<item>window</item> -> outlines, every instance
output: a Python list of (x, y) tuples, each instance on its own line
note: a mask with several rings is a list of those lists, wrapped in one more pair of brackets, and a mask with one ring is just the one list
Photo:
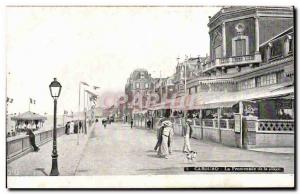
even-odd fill
[(240, 81), (242, 82), (238, 83), (238, 88), (239, 90), (243, 90), (253, 88), (255, 87), (255, 79), (247, 79), (249, 80)]
[(149, 88), (149, 84), (147, 83), (145, 83), (145, 88), (148, 89)]
[(269, 61), (271, 56), (271, 46), (270, 45), (266, 47), (265, 52), (266, 61)]
[(289, 34), (284, 42), (284, 56), (287, 56), (291, 51), (292, 53), (292, 38)]
[(244, 39), (240, 39), (235, 41), (236, 42), (235, 46), (236, 44), (236, 56), (241, 56), (246, 55), (246, 40)]
[(293, 52), (293, 39), (291, 38), (288, 39), (289, 43), (289, 52)]
[(136, 83), (136, 88), (139, 89), (140, 87), (140, 83)]
[(277, 83), (276, 74), (277, 73), (272, 73), (274, 74), (270, 74), (262, 76), (256, 78), (256, 83), (257, 87), (260, 87), (269, 85)]
[(248, 55), (249, 53), (249, 40), (248, 36), (243, 35), (239, 35), (235, 37), (232, 40), (232, 56), (239, 56)]
[(280, 41), (276, 41), (272, 43), (270, 54), (271, 54), (271, 58), (275, 58), (281, 55), (282, 55), (282, 45)]
[(222, 56), (222, 51), (221, 46), (219, 46), (214, 49), (215, 59), (217, 58), (221, 58)]
[(277, 75), (277, 83), (282, 83), (284, 80), (284, 71), (281, 71), (276, 73)]
[(140, 75), (140, 79), (144, 79), (145, 77), (143, 72), (141, 72)]

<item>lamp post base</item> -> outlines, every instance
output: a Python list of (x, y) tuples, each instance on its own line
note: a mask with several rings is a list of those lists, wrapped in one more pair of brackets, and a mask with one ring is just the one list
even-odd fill
[(50, 176), (58, 176), (59, 174), (57, 162), (57, 156), (52, 156), (52, 166), (50, 174)]

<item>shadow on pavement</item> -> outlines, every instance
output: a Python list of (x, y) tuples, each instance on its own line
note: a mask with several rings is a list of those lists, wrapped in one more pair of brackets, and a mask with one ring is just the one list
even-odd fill
[(48, 176), (48, 174), (46, 173), (44, 168), (37, 168), (34, 170), (40, 171), (46, 176)]
[(156, 154), (150, 154), (152, 155), (147, 155), (148, 157), (157, 158), (161, 158)]

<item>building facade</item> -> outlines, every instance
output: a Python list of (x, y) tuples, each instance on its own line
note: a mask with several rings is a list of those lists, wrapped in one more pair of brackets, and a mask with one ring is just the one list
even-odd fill
[[(294, 146), (294, 115), (295, 109), (294, 86), (294, 68), (295, 64), (294, 57), (294, 12), (293, 7), (224, 7), (212, 17), (210, 17), (208, 22), (210, 42), (210, 56), (204, 57), (186, 57), (182, 63), (178, 61), (175, 72), (172, 77), (174, 92), (171, 98), (174, 102), (162, 102), (149, 111), (154, 111), (157, 117), (170, 117), (173, 122), (175, 133), (180, 135), (182, 131), (180, 117), (185, 116), (193, 119), (194, 134), (195, 138), (212, 140), (226, 145), (243, 148), (260, 147), (279, 147)], [(163, 94), (162, 89), (168, 79), (160, 79), (155, 82), (154, 92)], [(141, 117), (141, 123), (143, 123), (143, 117)]]
[(143, 109), (143, 107), (146, 107), (147, 98), (155, 88), (155, 84), (154, 80), (151, 76), (146, 69), (135, 69), (131, 74), (127, 81), (126, 85), (125, 86), (125, 94), (127, 98), (126, 100), (125, 109), (125, 113), (126, 115), (131, 117), (132, 114), (134, 109)]

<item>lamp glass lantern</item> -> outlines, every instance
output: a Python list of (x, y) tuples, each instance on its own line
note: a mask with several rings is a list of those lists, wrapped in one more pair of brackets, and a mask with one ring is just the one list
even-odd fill
[(50, 83), (49, 87), (51, 95), (53, 99), (57, 99), (60, 95), (62, 86), (61, 85), (57, 80), (55, 77), (54, 80)]

